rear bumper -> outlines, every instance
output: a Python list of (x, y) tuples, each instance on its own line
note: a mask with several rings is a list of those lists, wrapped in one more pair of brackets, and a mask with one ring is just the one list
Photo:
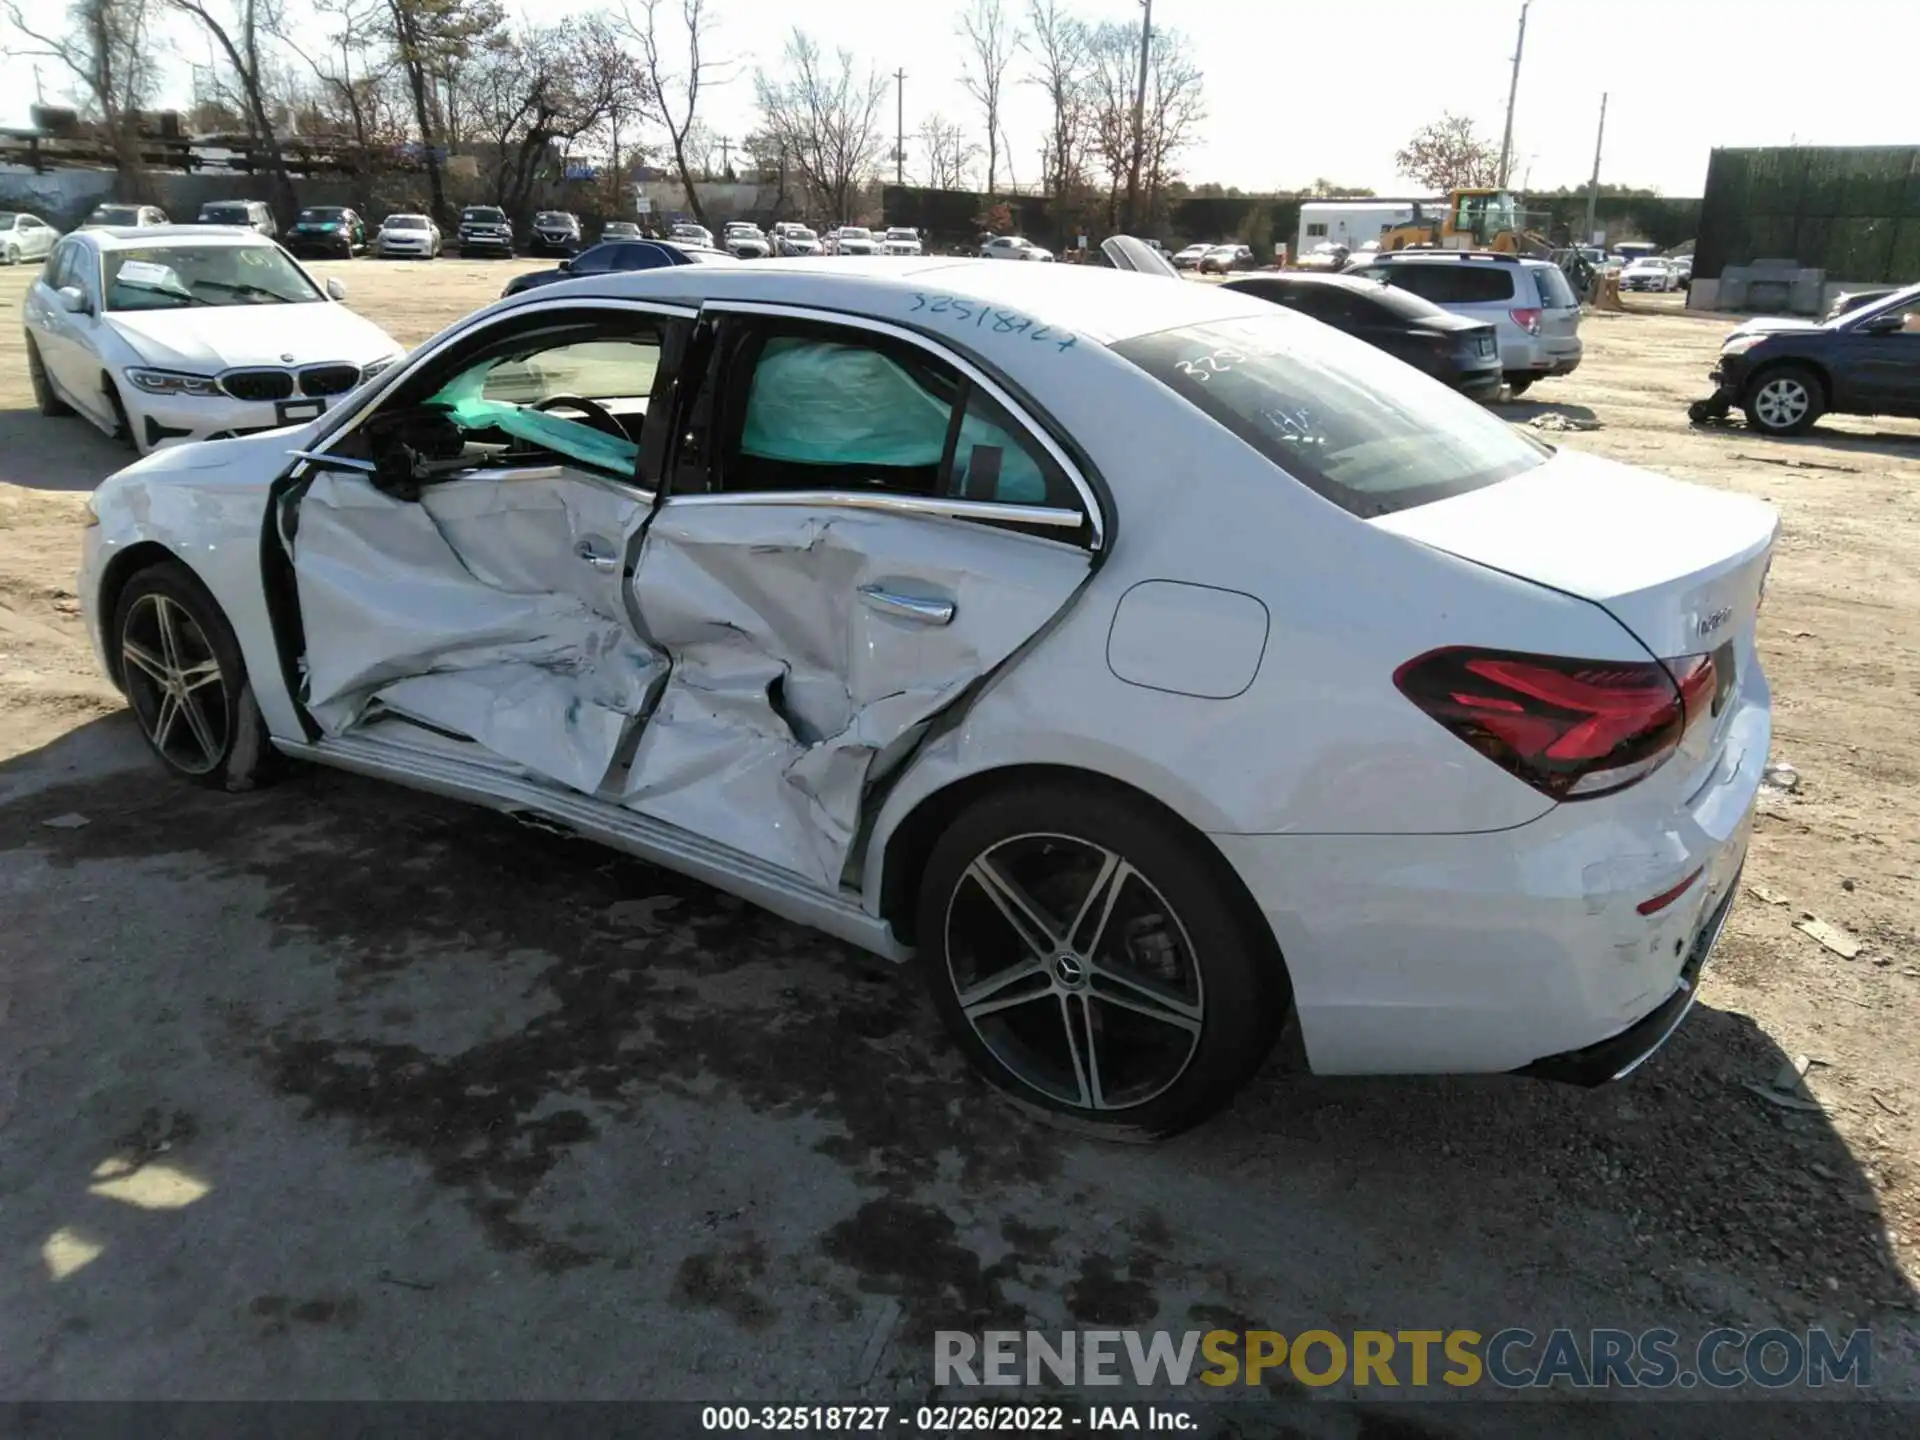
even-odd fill
[(1580, 1049), (1545, 1057), (1513, 1072), (1517, 1075), (1592, 1087), (1627, 1077), (1662, 1047), (1679, 1028), (1697, 1001), (1700, 976), (1731, 912), (1737, 894), (1739, 870), (1698, 933), (1670, 997), (1640, 1021), (1608, 1039)]
[(1504, 383), (1504, 374), (1496, 364), (1493, 368), (1459, 372), (1452, 380), (1454, 388), (1470, 398), (1477, 400), (1489, 400), (1497, 397)]
[[(1766, 686), (1756, 667), (1709, 776), (1685, 799), (1673, 794), (1680, 777), (1656, 777), (1615, 797), (1557, 806), (1528, 824), (1500, 832), (1447, 835), (1213, 835), (1263, 913), (1286, 962), (1309, 1067), (1317, 1074), (1534, 1073), (1611, 1078), (1654, 1049), (1685, 1013), (1691, 987), (1744, 861), (1772, 729)], [(1637, 908), (1697, 872), (1698, 877), (1671, 903), (1645, 916)]]

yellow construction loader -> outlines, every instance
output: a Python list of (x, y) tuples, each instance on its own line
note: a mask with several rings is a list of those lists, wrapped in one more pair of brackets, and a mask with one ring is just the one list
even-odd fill
[(1428, 213), (1440, 207), (1416, 205), (1414, 219), (1382, 232), (1378, 248), (1383, 252), (1418, 247), (1482, 250), (1545, 257), (1552, 249), (1545, 238), (1529, 228), (1518, 197), (1510, 192), (1491, 188), (1465, 188), (1451, 191), (1444, 213)]

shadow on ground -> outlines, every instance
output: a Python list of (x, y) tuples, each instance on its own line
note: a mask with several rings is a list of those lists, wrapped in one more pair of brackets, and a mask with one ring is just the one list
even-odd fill
[[(872, 1295), (900, 1304), (899, 1348), (920, 1378), (932, 1330), (1051, 1325), (1285, 1327), (1296, 1317), (1351, 1324), (1510, 1323), (1475, 1305), (1608, 1325), (1601, 1305), (1704, 1330), (1730, 1316), (1850, 1326), (1913, 1303), (1885, 1239), (1877, 1189), (1820, 1113), (1769, 1105), (1746, 1087), (1774, 1076), (1787, 1057), (1742, 1014), (1704, 1008), (1631, 1083), (1593, 1092), (1504, 1079), (1332, 1080), (1268, 1070), (1228, 1114), (1161, 1148), (1106, 1147), (1066, 1136), (1008, 1109), (961, 1068), (910, 974), (661, 869), (463, 807), (320, 771), (240, 797), (181, 787), (142, 767), (100, 782), (36, 788), (0, 808), (0, 860), (104, 880), (154, 857), (170, 857), (176, 885), (257, 897), (270, 945), (200, 964), (153, 958), (114, 973), (177, 1006), (205, 986), (180, 1021), (190, 1039), (279, 1095), (287, 1120), (340, 1124), (368, 1154), (410, 1157), (490, 1247), (549, 1277), (614, 1274), (635, 1263), (634, 1238), (558, 1220), (549, 1197), (559, 1171), (646, 1144), (662, 1112), (724, 1105), (793, 1133), (852, 1189), (836, 1220), (777, 1234), (728, 1226), (726, 1163), (717, 1155), (672, 1182), (713, 1196), (715, 1240), (669, 1258), (672, 1303), (744, 1334), (779, 1334), (796, 1319), (772, 1276), (805, 1274), (845, 1322)], [(120, 1138), (135, 1163), (163, 1153), (180, 1119), (160, 1111)], [(456, 1018), (499, 1008), (503, 994), (526, 1013), (492, 1034), (461, 1035)], [(83, 987), (107, 981), (78, 954), (49, 983)], [(52, 752), (18, 763), (42, 777), (60, 771)], [(15, 1198), (42, 1230), (58, 1216)], [(139, 957), (138, 923), (119, 940)]]

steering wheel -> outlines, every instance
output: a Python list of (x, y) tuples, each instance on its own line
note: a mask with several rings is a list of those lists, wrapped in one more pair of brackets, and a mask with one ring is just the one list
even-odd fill
[(580, 412), (590, 427), (621, 440), (631, 439), (615, 415), (599, 402), (578, 395), (563, 394), (547, 397), (529, 408), (542, 412), (557, 409), (571, 409)]

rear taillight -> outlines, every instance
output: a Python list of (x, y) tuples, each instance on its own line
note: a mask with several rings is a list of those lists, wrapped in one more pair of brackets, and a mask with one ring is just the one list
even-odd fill
[(1540, 308), (1522, 308), (1509, 311), (1510, 319), (1528, 334), (1539, 335), (1543, 313)]
[(1599, 661), (1449, 646), (1400, 665), (1393, 678), (1397, 688), (1424, 711), (1494, 763), (1556, 800), (1586, 799), (1615, 792), (1644, 779), (1674, 753), (1692, 721), (1709, 713), (1717, 681), (1713, 656), (1693, 656), (1667, 662)]

